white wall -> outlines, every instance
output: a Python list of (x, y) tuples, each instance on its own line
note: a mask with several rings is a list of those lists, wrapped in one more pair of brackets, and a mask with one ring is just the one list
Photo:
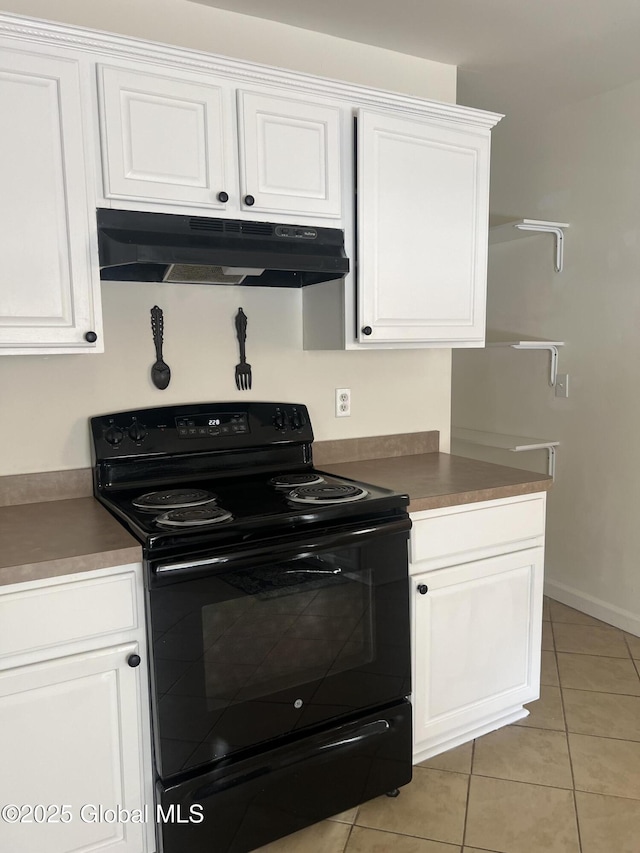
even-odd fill
[[(318, 440), (439, 429), (447, 448), (450, 404), (450, 351), (306, 352), (302, 350), (302, 292), (282, 289), (102, 283), (106, 352), (102, 355), (0, 357), (0, 475), (85, 467), (90, 464), (87, 417), (128, 408), (189, 402), (252, 399), (295, 401), (308, 404)], [(2, 11), (27, 14), (192, 47), (442, 100), (455, 101), (455, 68), (178, 0), (0, 0)], [(155, 303), (165, 311), (165, 356), (173, 371), (168, 390), (160, 392), (150, 384), (149, 369), (154, 357), (148, 312)], [(254, 369), (254, 385), (251, 393), (237, 392), (232, 375), (238, 355), (233, 318), (240, 305), (249, 317), (247, 352)], [(352, 417), (337, 419), (334, 415), (334, 388), (352, 388)]]
[(560, 370), (570, 374), (570, 398), (557, 400), (548, 384), (548, 355), (513, 351), (455, 352), (453, 374), (453, 423), (459, 426), (559, 439), (556, 481), (549, 496), (547, 571), (548, 589), (557, 597), (640, 635), (640, 443), (637, 436), (640, 417), (640, 174), (639, 117), (640, 81), (545, 116), (533, 126), (506, 122), (494, 133), (492, 211), (502, 217), (523, 217), (567, 221), (564, 273), (553, 273), (551, 237), (542, 236), (494, 246), (490, 249), (489, 326), (567, 343), (560, 353)]
[(0, 11), (22, 14), (220, 54), (366, 85), (449, 102), (456, 102), (456, 67), (293, 27), (192, 3), (187, 0), (0, 0)]

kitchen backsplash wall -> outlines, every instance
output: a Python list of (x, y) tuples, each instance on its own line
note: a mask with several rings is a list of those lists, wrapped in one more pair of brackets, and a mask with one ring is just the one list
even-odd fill
[[(106, 283), (102, 284), (106, 351), (103, 355), (0, 356), (0, 475), (82, 468), (90, 464), (87, 417), (100, 413), (144, 406), (213, 400), (276, 399), (305, 402), (309, 406), (318, 440), (440, 429), (442, 449), (448, 449), (450, 397), (450, 350), (412, 350), (357, 352), (306, 352), (302, 350), (302, 292), (275, 289)], [(456, 67), (179, 0), (8, 0), (2, 1), (3, 10), (232, 56), (443, 101), (456, 102)], [(154, 358), (148, 310), (157, 303), (165, 311), (165, 358), (173, 372), (168, 390), (156, 391), (148, 376)], [(249, 317), (247, 353), (254, 370), (253, 391), (240, 393), (235, 387), (233, 369), (238, 359), (233, 319), (240, 305)], [(352, 388), (352, 417), (335, 419), (334, 394), (339, 386)]]
[[(317, 440), (440, 429), (443, 449), (447, 448), (450, 396), (450, 350), (402, 350), (359, 352), (307, 352), (302, 349), (302, 291), (288, 289), (108, 282), (102, 285), (106, 352), (100, 355), (11, 356), (0, 357), (0, 398), (3, 407), (0, 422), (0, 475), (80, 468), (90, 465), (87, 417), (98, 414), (144, 406), (222, 400), (276, 400), (305, 402), (309, 407)], [(156, 304), (163, 308), (165, 320), (164, 358), (173, 373), (167, 390), (159, 392), (150, 381), (150, 367), (155, 359), (150, 326), (150, 308)], [(233, 369), (239, 358), (233, 318), (241, 305), (248, 317), (247, 358), (253, 367), (253, 388), (248, 393), (236, 390)], [(334, 417), (334, 394), (337, 387), (349, 387), (352, 392), (352, 415), (348, 418)]]

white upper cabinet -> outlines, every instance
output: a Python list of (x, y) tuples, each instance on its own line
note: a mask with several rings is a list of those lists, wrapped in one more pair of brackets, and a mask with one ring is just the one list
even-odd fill
[(223, 211), (233, 216), (247, 211), (308, 216), (341, 217), (340, 143), (340, 108), (282, 94), (237, 89), (230, 82), (208, 77), (207, 82), (148, 70), (144, 72), (102, 65), (98, 69), (101, 115), (103, 186), (106, 199), (158, 203)]
[(363, 110), (358, 111), (358, 298), (358, 341), (363, 344), (432, 342), (451, 346), (484, 344), (486, 285), (490, 138), (488, 129)]
[(152, 73), (145, 73), (107, 66), (98, 69), (102, 109), (103, 182), (106, 198), (158, 201), (223, 209), (225, 205), (218, 195), (229, 191), (234, 180), (233, 131), (229, 91), (222, 86), (205, 85)]
[(271, 96), (241, 90), (238, 94), (238, 110), (240, 122), (239, 142), (242, 204), (257, 210), (336, 217), (341, 216), (340, 143), (340, 112), (338, 108), (279, 96)]
[(31, 48), (16, 49), (15, 41), (0, 42), (0, 115), (4, 116), (0, 152), (0, 255), (2, 259), (2, 279), (0, 287), (0, 354), (29, 353), (61, 353), (102, 350), (98, 269), (95, 248), (95, 216), (90, 212), (83, 132), (86, 116), (82, 108), (79, 62), (72, 58), (48, 55)]

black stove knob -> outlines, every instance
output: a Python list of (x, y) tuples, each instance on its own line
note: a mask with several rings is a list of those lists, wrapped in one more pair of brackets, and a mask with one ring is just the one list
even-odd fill
[(124, 437), (124, 434), (122, 430), (114, 424), (112, 423), (105, 433), (104, 438), (106, 442), (115, 447), (117, 447), (122, 441)]
[(275, 414), (273, 418), (273, 422), (275, 429), (282, 430), (286, 428), (286, 414), (282, 411), (278, 409)]
[(291, 419), (290, 421), (292, 430), (300, 430), (302, 427), (302, 420), (300, 415), (298, 411), (294, 410), (291, 415)]
[(134, 420), (128, 430), (129, 437), (135, 442), (139, 442), (143, 440), (147, 435), (146, 428), (141, 424)]

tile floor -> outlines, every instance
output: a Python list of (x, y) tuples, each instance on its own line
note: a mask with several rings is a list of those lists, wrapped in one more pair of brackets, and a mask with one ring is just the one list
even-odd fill
[(632, 636), (552, 600), (545, 600), (542, 661), (541, 698), (530, 706), (528, 718), (415, 766), (413, 779), (396, 800), (382, 797), (262, 848), (261, 853), (501, 853), (640, 853), (640, 638)]

